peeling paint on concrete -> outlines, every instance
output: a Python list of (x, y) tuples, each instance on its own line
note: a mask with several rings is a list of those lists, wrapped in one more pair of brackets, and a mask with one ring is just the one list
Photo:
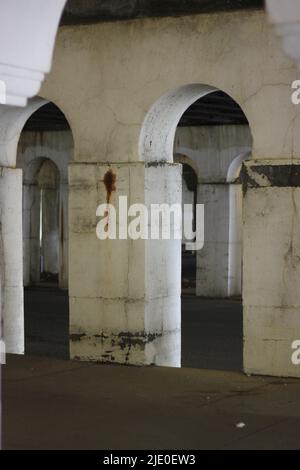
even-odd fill
[(97, 356), (89, 354), (83, 358), (82, 355), (74, 354), (74, 360), (88, 360), (98, 362), (116, 362), (126, 364), (132, 364), (137, 362), (132, 360), (132, 356), (139, 356), (139, 354), (144, 352), (146, 346), (154, 341), (158, 338), (162, 337), (162, 333), (146, 333), (145, 331), (133, 332), (128, 332), (122, 331), (118, 333), (106, 333), (102, 332), (94, 335), (89, 335), (84, 333), (72, 334), (70, 336), (71, 345), (76, 348), (76, 343), (83, 341), (87, 346), (100, 348)]
[(284, 187), (300, 187), (300, 165), (296, 164), (284, 165), (278, 165), (243, 165), (240, 176), (240, 180), (243, 185), (244, 195), (248, 188)]
[(86, 335), (83, 333), (79, 334), (71, 334), (70, 336), (70, 340), (73, 341), (79, 341)]

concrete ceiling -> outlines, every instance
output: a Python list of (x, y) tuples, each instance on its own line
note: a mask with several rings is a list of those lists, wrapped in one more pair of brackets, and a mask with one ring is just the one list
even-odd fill
[(64, 115), (58, 107), (54, 104), (50, 102), (40, 108), (34, 113), (32, 115), (26, 123), (22, 131), (33, 131), (37, 132), (48, 131), (52, 131), (69, 130), (70, 128), (67, 120)]
[(217, 91), (206, 96), (193, 103), (184, 113), (178, 125), (186, 127), (191, 126), (218, 125), (239, 125), (248, 124), (246, 117), (239, 105), (228, 95), (221, 91)]
[(262, 9), (264, 6), (264, 0), (68, 0), (62, 19), (61, 24), (81, 24), (94, 23), (108, 21), (118, 21), (139, 18), (151, 17), (180, 16), (223, 11), (230, 11), (244, 9)]

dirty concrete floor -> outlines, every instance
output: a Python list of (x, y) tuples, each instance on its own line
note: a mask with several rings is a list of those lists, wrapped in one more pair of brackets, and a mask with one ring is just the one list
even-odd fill
[(68, 341), (69, 333), (69, 302), (67, 290), (61, 290), (54, 286), (40, 287), (25, 288), (24, 293), (24, 308), (25, 330), (25, 353), (31, 355), (39, 355), (48, 356), (65, 359), (69, 358), (69, 345)]
[(186, 367), (201, 368), (217, 370), (242, 371), (243, 359), (243, 335), (242, 312), (242, 304), (240, 300), (218, 299), (202, 299), (192, 295), (182, 295), (182, 365)]
[[(5, 449), (156, 449), (300, 449), (300, 380), (253, 377), (247, 377), (237, 372), (220, 372), (196, 369), (144, 368), (77, 363), (53, 358), (10, 356), (3, 372), (3, 432)], [(246, 427), (240, 429), (235, 426), (242, 421)]]
[[(186, 367), (242, 371), (242, 351), (243, 347), (242, 340), (242, 306), (239, 300), (211, 300), (198, 298), (193, 295), (184, 294), (182, 298), (182, 365)], [(56, 288), (39, 288), (25, 289), (25, 349), (27, 354), (48, 356), (67, 359), (69, 354), (68, 338), (69, 328), (68, 293)]]
[[(5, 449), (255, 449), (300, 449), (300, 380), (248, 377), (240, 373), (242, 362), (242, 310), (240, 301), (207, 300), (188, 295), (182, 296), (182, 369), (162, 368), (139, 368), (78, 363), (66, 360), (68, 356), (68, 294), (51, 287), (25, 290), (26, 356), (10, 356), (4, 369), (3, 392), (3, 432)], [(240, 429), (235, 426), (242, 421), (246, 426)]]

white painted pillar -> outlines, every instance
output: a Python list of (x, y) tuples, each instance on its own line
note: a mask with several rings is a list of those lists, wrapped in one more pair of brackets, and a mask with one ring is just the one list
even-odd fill
[[(145, 331), (149, 338), (154, 337), (153, 341), (148, 341), (146, 345), (146, 363), (164, 366), (180, 367), (181, 363), (181, 239), (172, 239), (168, 240), (145, 240), (145, 296), (146, 300), (145, 307)], [(182, 205), (182, 165), (166, 163), (147, 164), (145, 170), (145, 197), (146, 205), (150, 210), (151, 204), (167, 204), (171, 206), (175, 204)], [(178, 226), (180, 237), (182, 232), (181, 227)], [(171, 232), (174, 227), (174, 220), (171, 225)]]
[(242, 201), (243, 197), (241, 184), (229, 184), (229, 235), (228, 258), (228, 297), (241, 296), (242, 292)]
[(31, 272), (30, 267), (30, 255), (31, 223), (31, 206), (32, 208), (31, 187), (27, 184), (23, 184), (23, 218), (22, 216), (23, 224), (23, 281), (25, 287), (30, 285)]
[(196, 296), (216, 298), (224, 298), (228, 296), (228, 259), (229, 237), (229, 184), (199, 184), (197, 193), (198, 203), (204, 204), (205, 217), (204, 236), (204, 245), (203, 249), (197, 252)]
[(243, 170), (244, 198), (243, 278), (244, 332), (244, 369), (246, 373), (279, 376), (300, 377), (300, 367), (292, 358), (294, 353), (293, 344), (300, 339), (300, 291), (299, 287), (300, 271), (300, 165), (296, 163), (277, 162), (271, 165), (270, 160), (269, 161), (247, 162)]
[(41, 252), (43, 263), (42, 269), (44, 273), (58, 274), (59, 268), (59, 194), (59, 188), (45, 187), (41, 189), (42, 219), (42, 243)]
[[(182, 225), (182, 245), (191, 241), (185, 238), (184, 229), (184, 224), (189, 227), (193, 227), (194, 213), (195, 213), (194, 209), (195, 203), (195, 192), (190, 190), (189, 189), (186, 182), (184, 178), (182, 180), (182, 212), (184, 215), (184, 221), (185, 221)], [(189, 205), (189, 210), (184, 210), (184, 205)]]
[(23, 251), (24, 273), (24, 286), (28, 286), (34, 284), (40, 283), (40, 189), (35, 181), (35, 183), (24, 182), (23, 187)]
[(115, 189), (110, 196), (110, 203), (119, 208), (119, 196), (128, 196), (128, 205), (139, 203), (145, 204), (149, 208), (151, 204), (174, 203), (181, 205), (181, 165), (166, 163), (146, 164), (142, 161), (132, 163), (109, 164), (102, 163), (94, 164), (74, 163), (70, 165), (69, 177), (70, 207), (70, 253), (69, 276), (70, 316), (70, 350), (72, 359), (140, 365), (152, 364), (170, 366), (180, 366), (181, 355), (180, 344), (181, 337), (180, 333), (181, 313), (180, 305), (181, 283), (181, 240), (134, 240), (130, 239), (100, 240), (96, 237), (96, 226), (99, 219), (95, 216), (98, 205), (106, 202), (108, 195), (103, 181), (107, 172), (111, 171), (116, 179)]
[(23, 290), (22, 236), (22, 170), (1, 167), (0, 172), (0, 194), (1, 248), (2, 298), (2, 306), (4, 329), (4, 337), (7, 352), (20, 354), (24, 353), (24, 323)]
[(60, 195), (59, 218), (59, 287), (64, 289), (68, 289), (69, 277), (68, 273), (69, 271), (68, 265), (69, 263), (69, 256), (68, 223), (68, 200), (69, 194), (68, 183), (61, 182), (60, 187)]

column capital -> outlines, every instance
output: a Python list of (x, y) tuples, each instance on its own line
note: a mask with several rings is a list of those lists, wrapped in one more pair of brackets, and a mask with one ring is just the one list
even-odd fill
[(56, 34), (61, 16), (66, 0), (52, 0), (48, 2), (42, 2), (38, 0), (27, 0), (23, 2), (16, 0), (0, 0), (0, 84), (0, 103), (15, 106), (26, 106), (28, 98), (35, 96), (38, 92), (46, 74), (50, 71)]

